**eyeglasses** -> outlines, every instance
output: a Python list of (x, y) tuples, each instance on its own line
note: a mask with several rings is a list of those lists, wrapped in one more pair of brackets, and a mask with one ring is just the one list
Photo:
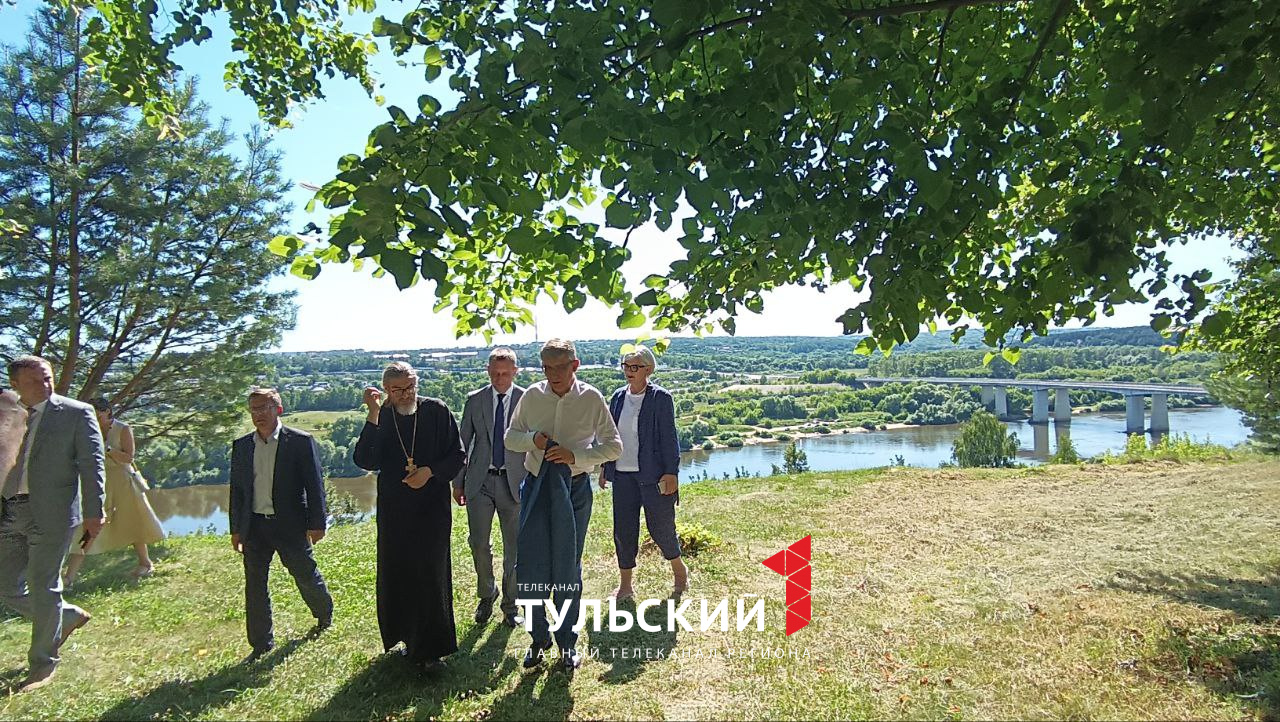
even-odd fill
[(405, 386), (387, 386), (386, 389), (387, 393), (395, 394), (408, 392), (416, 389), (418, 384), (415, 380), (413, 383)]
[(643, 369), (648, 368), (647, 364), (629, 364), (624, 362), (620, 364), (620, 365), (623, 370), (634, 373), (638, 372)]

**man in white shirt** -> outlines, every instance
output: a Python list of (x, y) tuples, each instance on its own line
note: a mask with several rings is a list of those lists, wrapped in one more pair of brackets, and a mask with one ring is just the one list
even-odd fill
[[(597, 389), (576, 379), (576, 371), (580, 364), (573, 341), (552, 338), (540, 351), (545, 379), (530, 386), (517, 404), (505, 438), (507, 451), (525, 452), (525, 468), (532, 476), (539, 473), (543, 460), (567, 465), (572, 476), (569, 489), (576, 534), (577, 590), (561, 597), (570, 601), (564, 625), (555, 634), (565, 668), (574, 669), (581, 665), (581, 657), (575, 648), (578, 634), (571, 628), (577, 621), (581, 590), (581, 560), (592, 507), (592, 495), (589, 474), (601, 464), (618, 459), (622, 450), (620, 436), (603, 397)], [(532, 611), (532, 644), (525, 660), (525, 667), (535, 666), (552, 641), (543, 607), (534, 607)]]

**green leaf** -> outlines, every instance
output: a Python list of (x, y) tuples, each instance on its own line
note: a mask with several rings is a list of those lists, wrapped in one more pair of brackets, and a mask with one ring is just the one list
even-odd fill
[(440, 102), (429, 94), (424, 94), (419, 97), (418, 102), (420, 112), (424, 115), (434, 115), (440, 110), (441, 106)]
[(1219, 310), (1206, 316), (1201, 324), (1201, 328), (1204, 333), (1211, 337), (1217, 337), (1222, 336), (1231, 325), (1233, 319), (1233, 315), (1230, 311), (1224, 310)]
[(635, 209), (628, 204), (620, 201), (616, 201), (608, 206), (605, 211), (606, 223), (609, 227), (616, 228), (628, 228), (632, 225), (635, 213)]
[(304, 242), (296, 236), (292, 235), (276, 235), (268, 245), (267, 247), (270, 252), (276, 255), (287, 258), (291, 257), (304, 247)]
[(636, 328), (644, 325), (646, 320), (646, 316), (638, 307), (630, 305), (624, 308), (618, 319), (618, 327), (621, 329), (627, 329)]

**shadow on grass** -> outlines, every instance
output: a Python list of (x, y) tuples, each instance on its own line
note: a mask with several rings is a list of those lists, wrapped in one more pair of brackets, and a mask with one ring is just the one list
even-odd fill
[(1260, 580), (1210, 575), (1164, 574), (1152, 573), (1123, 575), (1109, 586), (1134, 593), (1159, 594), (1178, 601), (1222, 609), (1239, 615), (1240, 621), (1197, 625), (1169, 624), (1154, 645), (1154, 652), (1139, 669), (1172, 685), (1189, 677), (1224, 699), (1243, 706), (1257, 718), (1280, 721), (1280, 629), (1275, 621), (1280, 612), (1280, 573), (1272, 572)]
[[(380, 656), (365, 669), (349, 678), (327, 702), (306, 716), (311, 720), (404, 718), (410, 709), (414, 719), (437, 718), (442, 714), (444, 703), (451, 698), (486, 694), (494, 689), (519, 668), (519, 660), (505, 651), (513, 630), (501, 624), (473, 626), (460, 642), (458, 652), (448, 658), (444, 671), (430, 675), (401, 655), (394, 652)], [(516, 689), (498, 701), (489, 716), (495, 719), (565, 719), (573, 708), (566, 680), (562, 689), (549, 681), (538, 698), (532, 697), (535, 674), (521, 679)]]
[(1253, 579), (1208, 575), (1149, 573), (1121, 573), (1107, 586), (1129, 592), (1143, 594), (1158, 594), (1178, 601), (1226, 610), (1248, 618), (1262, 619), (1280, 616), (1280, 572), (1273, 571), (1261, 579)]
[[(609, 668), (599, 676), (600, 680), (608, 684), (622, 684), (630, 681), (641, 675), (646, 664), (665, 661), (677, 643), (676, 631), (667, 631), (667, 600), (663, 599), (660, 605), (646, 607), (645, 616), (647, 623), (661, 627), (662, 631), (652, 632), (641, 629), (638, 624), (624, 632), (611, 632), (606, 629), (590, 633), (590, 646), (598, 655), (594, 661)], [(637, 604), (632, 599), (618, 603), (618, 609), (625, 609), (635, 615)]]
[(144, 692), (139, 696), (122, 700), (101, 714), (101, 718), (115, 720), (187, 719), (206, 715), (210, 711), (232, 702), (247, 690), (264, 686), (271, 680), (271, 670), (310, 639), (305, 637), (288, 641), (253, 663), (236, 663), (228, 665), (205, 677), (198, 679), (179, 678), (161, 684)]

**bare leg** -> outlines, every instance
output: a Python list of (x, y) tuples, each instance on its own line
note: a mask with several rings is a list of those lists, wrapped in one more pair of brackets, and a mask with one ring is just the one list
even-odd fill
[(133, 544), (138, 560), (138, 565), (131, 575), (136, 579), (148, 576), (152, 573), (153, 567), (152, 563), (149, 557), (147, 544), (139, 542)]
[(85, 560), (85, 554), (70, 554), (67, 559), (66, 568), (62, 579), (63, 587), (67, 589), (71, 588), (78, 574), (80, 568), (83, 564)]
[(609, 595), (619, 599), (633, 598), (634, 594), (632, 583), (634, 569), (620, 569), (620, 585)]
[(674, 591), (677, 595), (681, 594), (687, 590), (689, 585), (689, 571), (683, 561), (683, 557), (678, 557), (670, 561), (673, 574), (674, 586)]

